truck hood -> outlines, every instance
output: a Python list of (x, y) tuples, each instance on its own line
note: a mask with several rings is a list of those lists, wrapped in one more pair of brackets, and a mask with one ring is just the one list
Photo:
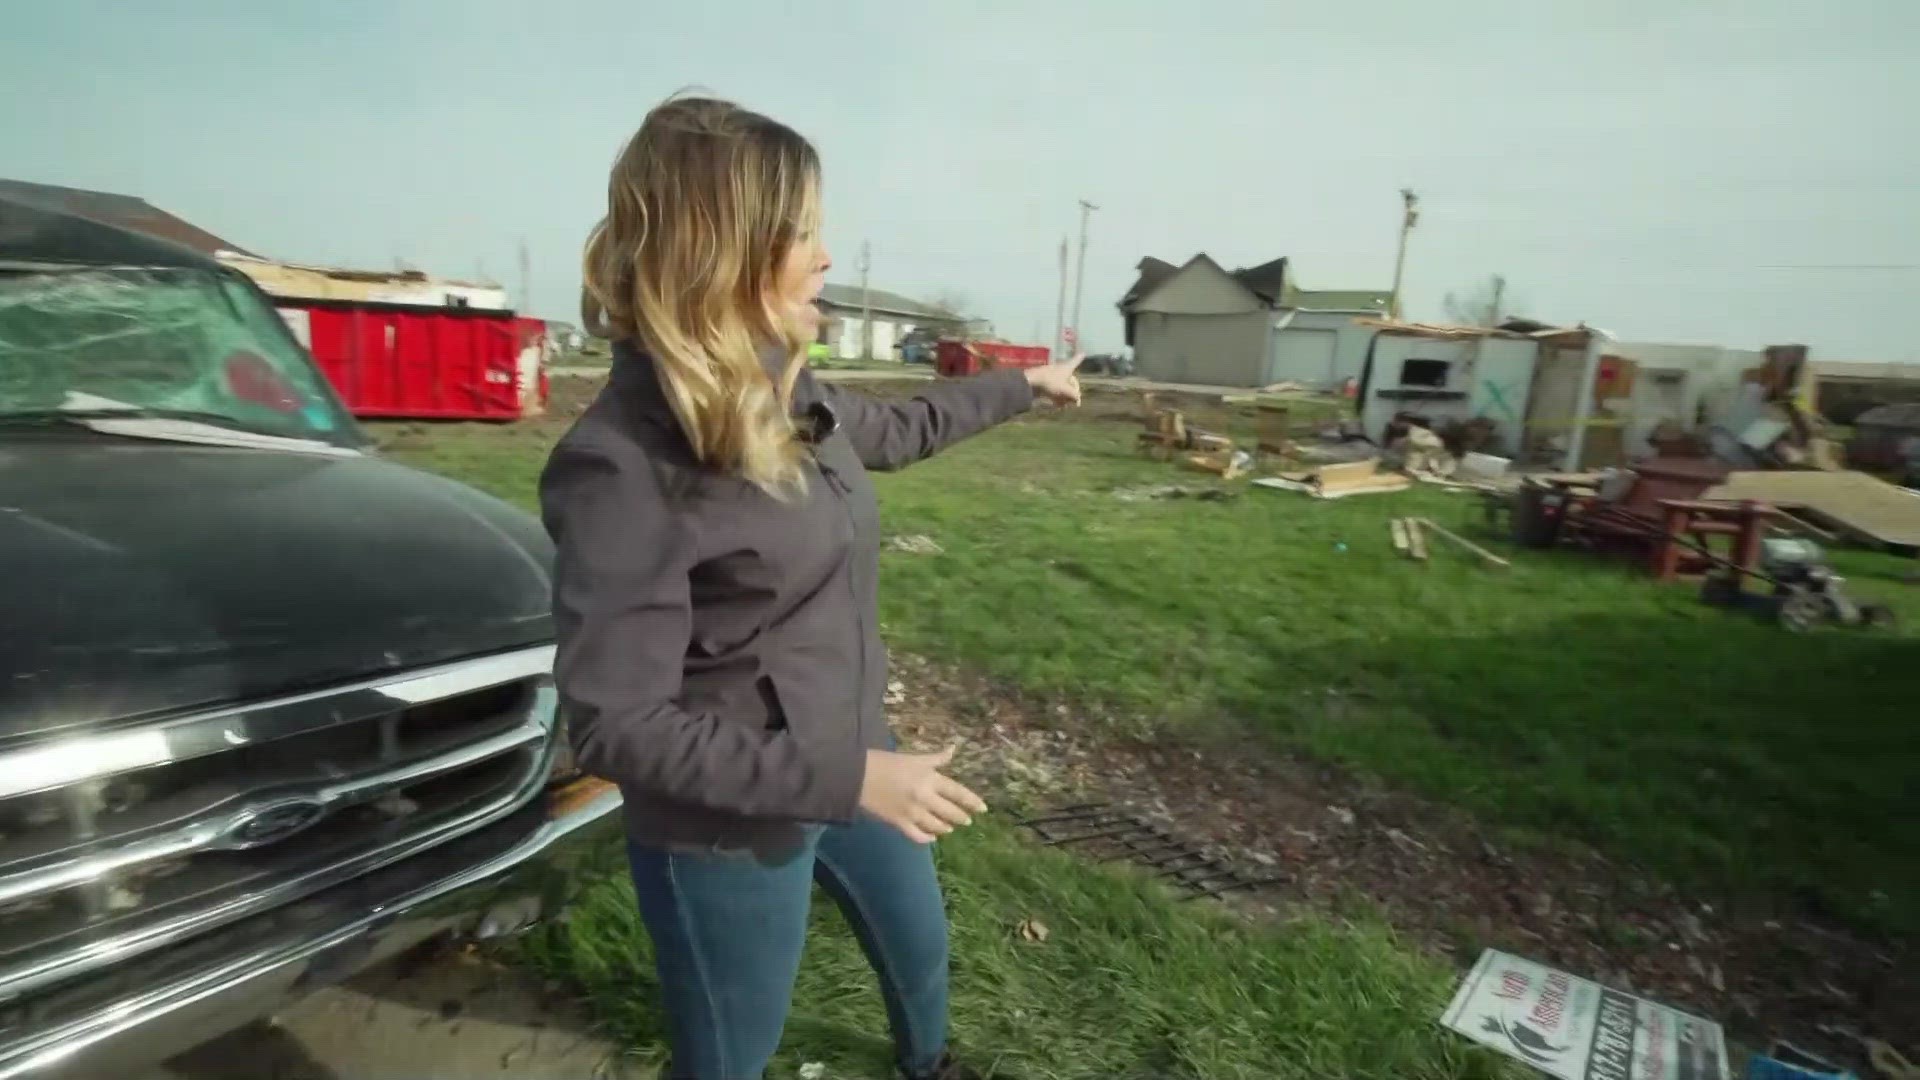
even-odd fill
[(369, 456), (336, 456), (97, 439), (39, 440), (0, 447), (0, 560), (7, 572), (0, 612), (0, 741), (284, 693), (549, 641), (551, 546), (537, 520), (507, 504), (442, 478)]

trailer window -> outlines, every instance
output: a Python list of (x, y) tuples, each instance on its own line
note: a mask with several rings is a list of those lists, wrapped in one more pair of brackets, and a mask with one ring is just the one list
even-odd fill
[(1400, 385), (1420, 387), (1443, 388), (1447, 387), (1450, 365), (1448, 361), (1443, 360), (1412, 358), (1404, 361), (1401, 368)]

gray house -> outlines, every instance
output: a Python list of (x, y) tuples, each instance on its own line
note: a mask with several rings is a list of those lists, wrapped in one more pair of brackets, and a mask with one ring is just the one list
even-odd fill
[(863, 311), (870, 312), (872, 324), (871, 356), (878, 359), (896, 359), (899, 344), (915, 329), (924, 329), (939, 334), (959, 333), (977, 326), (977, 321), (972, 321), (934, 305), (920, 302), (888, 291), (870, 288), (864, 291), (858, 286), (826, 284), (816, 302), (824, 318), (818, 340), (829, 347), (834, 357), (846, 359), (862, 358), (865, 353)]
[(1138, 263), (1138, 279), (1119, 303), (1138, 375), (1163, 381), (1246, 387), (1291, 381), (1326, 390), (1361, 376), (1372, 331), (1354, 324), (1357, 317), (1386, 315), (1390, 293), (1381, 290), (1303, 291), (1292, 281), (1288, 259), (1281, 258), (1253, 267), (1228, 272), (1203, 252), (1180, 267), (1149, 256)]

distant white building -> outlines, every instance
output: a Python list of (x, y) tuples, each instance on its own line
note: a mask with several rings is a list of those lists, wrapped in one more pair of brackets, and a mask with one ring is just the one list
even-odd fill
[(572, 323), (560, 320), (545, 320), (547, 339), (554, 351), (575, 352), (582, 348), (586, 340), (586, 335)]
[(872, 357), (879, 359), (896, 359), (898, 344), (917, 328), (943, 334), (968, 330), (974, 322), (941, 309), (888, 291), (854, 286), (827, 284), (822, 291), (816, 303), (824, 317), (818, 341), (830, 348), (833, 357), (847, 359), (863, 358), (865, 351), (863, 312), (870, 313), (872, 322)]

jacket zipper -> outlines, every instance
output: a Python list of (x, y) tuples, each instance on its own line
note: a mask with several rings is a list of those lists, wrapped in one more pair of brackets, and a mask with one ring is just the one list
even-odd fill
[(822, 461), (817, 447), (809, 447), (812, 459), (840, 505), (849, 527), (849, 538), (843, 570), (847, 578), (856, 627), (856, 728), (855, 733), (856, 749), (864, 750), (865, 704), (865, 678), (866, 670), (864, 610), (854, 577), (855, 548), (858, 542), (858, 525), (854, 518), (850, 501), (850, 489), (843, 481), (836, 470)]

